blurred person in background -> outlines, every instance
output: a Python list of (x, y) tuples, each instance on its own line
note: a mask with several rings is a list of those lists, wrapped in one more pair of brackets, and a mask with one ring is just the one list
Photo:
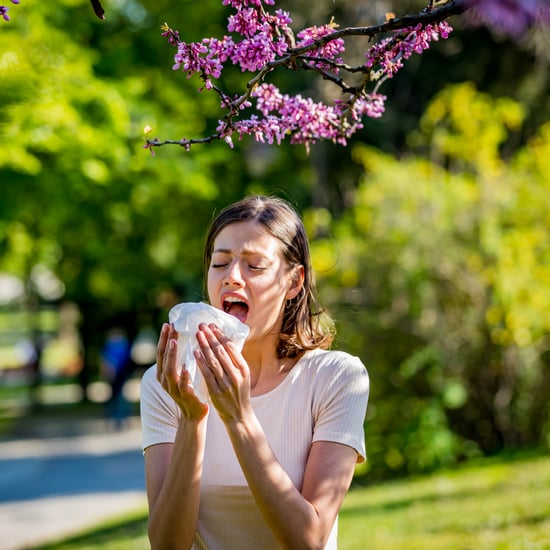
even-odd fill
[(107, 333), (105, 342), (100, 355), (102, 376), (110, 384), (110, 395), (107, 404), (107, 413), (109, 418), (113, 420), (116, 428), (120, 429), (130, 412), (130, 405), (126, 400), (123, 393), (124, 385), (131, 373), (131, 344), (125, 331), (119, 327), (114, 327)]

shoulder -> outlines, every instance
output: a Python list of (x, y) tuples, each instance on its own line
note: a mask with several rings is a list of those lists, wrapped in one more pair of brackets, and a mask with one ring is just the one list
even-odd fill
[(141, 379), (141, 392), (147, 391), (151, 392), (152, 391), (156, 391), (160, 385), (156, 377), (156, 364), (154, 364), (145, 371)]
[[(346, 352), (335, 350), (324, 351), (320, 350), (313, 353), (308, 357), (313, 375), (309, 377), (310, 391), (313, 415), (315, 419), (315, 436), (317, 440), (328, 440), (346, 443), (355, 448), (361, 456), (365, 456), (362, 442), (363, 434), (363, 424), (369, 397), (370, 385), (367, 370), (361, 359)], [(353, 445), (342, 434), (347, 433), (353, 424), (355, 432), (355, 437)]]
[(156, 376), (156, 371), (157, 369), (156, 364), (147, 369), (143, 375), (141, 380), (140, 397), (142, 412), (144, 408), (151, 407), (155, 407), (160, 408), (174, 412), (177, 408), (173, 400), (161, 385)]
[(302, 360), (305, 364), (307, 368), (319, 372), (330, 372), (330, 375), (350, 373), (348, 374), (367, 375), (367, 370), (360, 358), (343, 351), (335, 350), (321, 350), (319, 349), (306, 353)]
[(151, 383), (152, 380), (156, 380), (156, 364), (153, 364), (153, 365), (146, 369), (142, 377), (142, 384), (147, 384)]
[(303, 374), (322, 387), (347, 385), (354, 386), (368, 392), (369, 388), (369, 378), (367, 370), (360, 358), (343, 351), (335, 350), (313, 350), (305, 354), (301, 361)]
[(140, 415), (142, 431), (142, 448), (145, 449), (152, 445), (160, 443), (173, 443), (181, 414), (181, 413), (174, 401), (161, 385), (156, 377), (156, 365), (154, 365), (146, 370), (141, 379), (140, 406)]

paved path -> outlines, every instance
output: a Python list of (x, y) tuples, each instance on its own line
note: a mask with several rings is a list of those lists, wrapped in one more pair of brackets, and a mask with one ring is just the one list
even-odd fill
[(68, 437), (41, 438), (0, 442), (0, 550), (20, 550), (75, 534), (111, 518), (116, 518), (134, 510), (144, 510), (146, 506), (143, 459), (140, 447), (139, 426), (135, 420), (127, 428), (116, 432), (105, 423), (84, 431), (89, 433)]

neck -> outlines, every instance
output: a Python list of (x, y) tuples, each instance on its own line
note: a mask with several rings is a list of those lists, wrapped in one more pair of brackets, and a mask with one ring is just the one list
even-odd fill
[(258, 395), (266, 392), (272, 389), (281, 382), (284, 377), (291, 369), (299, 358), (281, 358), (277, 357), (276, 348), (275, 344), (268, 346), (263, 342), (258, 342), (246, 343), (243, 349), (243, 356), (247, 362), (250, 370), (251, 395)]
[(248, 364), (251, 373), (251, 377), (258, 376), (262, 374), (276, 374), (279, 367), (279, 359), (276, 352), (276, 341), (267, 343), (264, 339), (263, 341), (251, 342), (246, 342), (243, 348), (243, 355)]

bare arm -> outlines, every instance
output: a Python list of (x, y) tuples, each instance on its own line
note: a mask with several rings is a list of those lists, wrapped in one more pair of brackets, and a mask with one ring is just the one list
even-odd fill
[(145, 453), (146, 483), (149, 511), (148, 533), (152, 550), (159, 549), (163, 550), (191, 548), (195, 535), (198, 515), (200, 483), (204, 450), (204, 429), (206, 420), (196, 426), (181, 422), (175, 444), (160, 444), (149, 447)]
[(255, 416), (226, 426), (239, 461), (255, 499), (263, 515), (282, 547), (295, 549), (299, 548), (318, 549), (324, 548), (353, 476), (357, 455), (353, 448), (336, 443), (321, 441), (312, 443), (305, 471), (305, 475), (301, 491), (296, 488), (270, 449), (262, 429)]
[(208, 407), (195, 397), (185, 371), (178, 377), (175, 366), (176, 356), (175, 332), (166, 326), (162, 330), (157, 353), (157, 377), (165, 389), (174, 399), (182, 411), (182, 417), (176, 435), (175, 442), (154, 445), (146, 449), (145, 454), (146, 486), (149, 509), (148, 532), (152, 550), (186, 549), (191, 547), (194, 541), (199, 508), (199, 495), (205, 444), (206, 424)]

